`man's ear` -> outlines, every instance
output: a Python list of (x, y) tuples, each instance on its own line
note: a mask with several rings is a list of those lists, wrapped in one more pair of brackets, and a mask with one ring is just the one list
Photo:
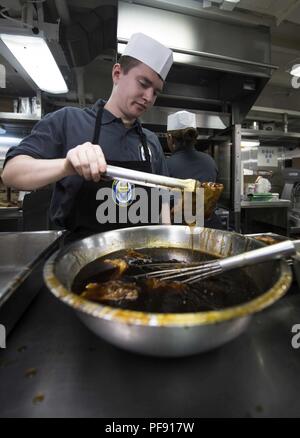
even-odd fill
[(116, 84), (117, 83), (119, 79), (121, 74), (122, 74), (122, 69), (120, 64), (119, 63), (115, 63), (112, 69), (112, 79), (114, 84)]

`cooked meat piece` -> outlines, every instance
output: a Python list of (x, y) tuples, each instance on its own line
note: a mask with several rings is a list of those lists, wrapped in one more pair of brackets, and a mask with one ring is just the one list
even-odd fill
[(266, 244), (269, 245), (271, 245), (279, 242), (279, 241), (270, 236), (256, 236), (255, 239), (261, 241)]
[(117, 279), (125, 272), (128, 267), (127, 263), (123, 259), (119, 259), (97, 259), (89, 263), (83, 267), (75, 277), (72, 286), (72, 290), (76, 293), (81, 293), (85, 288), (87, 284), (92, 283), (103, 283), (109, 280)]
[(106, 259), (105, 258), (104, 263), (106, 263), (117, 268), (112, 277), (112, 279), (114, 279), (118, 278), (127, 270), (128, 266), (125, 260), (121, 259)]
[(97, 283), (91, 283), (87, 285), (85, 291), (80, 295), (84, 298), (93, 301), (99, 302), (111, 300), (111, 301), (128, 300), (134, 300), (138, 298), (139, 290), (135, 282), (130, 283), (119, 280), (112, 280), (101, 284)]
[(205, 219), (209, 218), (213, 212), (218, 200), (222, 193), (224, 188), (223, 184), (221, 184), (210, 182), (205, 182), (200, 184), (201, 188), (204, 188), (204, 203), (205, 209), (204, 207), (205, 214), (204, 212)]

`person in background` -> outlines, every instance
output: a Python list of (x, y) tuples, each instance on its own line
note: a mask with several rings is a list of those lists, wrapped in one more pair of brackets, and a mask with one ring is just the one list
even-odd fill
[[(102, 179), (102, 174), (105, 173), (107, 164), (168, 176), (166, 161), (159, 141), (155, 134), (141, 126), (139, 119), (154, 103), (158, 95), (163, 89), (164, 82), (173, 62), (172, 51), (157, 41), (141, 33), (132, 35), (119, 62), (112, 67), (113, 89), (107, 102), (99, 98), (93, 108), (82, 109), (73, 107), (67, 107), (46, 115), (33, 129), (31, 134), (24, 139), (18, 146), (9, 150), (7, 154), (2, 177), (4, 184), (22, 190), (34, 190), (55, 183), (50, 212), (51, 220), (57, 225), (72, 231), (87, 233), (100, 232), (121, 227), (114, 220), (107, 224), (99, 223), (96, 213), (101, 202), (95, 198), (99, 188), (108, 187), (113, 197), (124, 196), (124, 185)], [(170, 223), (169, 205), (162, 207), (162, 223)], [(130, 221), (127, 216), (127, 222), (124, 226), (128, 226)], [(127, 193), (132, 193), (132, 186)]]
[[(195, 179), (201, 182), (216, 182), (218, 171), (217, 165), (212, 157), (206, 153), (195, 150), (198, 133), (197, 134), (196, 115), (197, 114), (183, 110), (169, 115), (167, 122), (167, 141), (168, 147), (172, 155), (167, 160), (167, 164), (170, 176), (175, 178), (188, 179)], [(211, 228), (223, 229), (221, 222), (214, 212), (209, 219), (205, 220), (205, 226)]]

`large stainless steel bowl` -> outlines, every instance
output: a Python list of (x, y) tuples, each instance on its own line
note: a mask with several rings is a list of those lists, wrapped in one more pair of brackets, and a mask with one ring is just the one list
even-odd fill
[(88, 263), (100, 257), (122, 249), (163, 247), (172, 248), (176, 253), (176, 248), (192, 248), (214, 255), (225, 257), (260, 247), (265, 245), (252, 238), (230, 232), (199, 227), (199, 233), (191, 234), (187, 226), (161, 226), (128, 228), (97, 234), (74, 243), (68, 247), (55, 253), (46, 263), (44, 273), (46, 284), (56, 297), (73, 308), (84, 323), (99, 336), (115, 345), (134, 352), (158, 356), (183, 356), (203, 352), (219, 346), (233, 339), (245, 330), (253, 313), (259, 311), (273, 303), (286, 293), (291, 283), (292, 277), (291, 270), (285, 261), (272, 261), (250, 267), (244, 268), (263, 293), (259, 296), (243, 304), (222, 310), (191, 313), (164, 314), (141, 312), (119, 309), (91, 302), (84, 299), (71, 292), (71, 285), (77, 273)]

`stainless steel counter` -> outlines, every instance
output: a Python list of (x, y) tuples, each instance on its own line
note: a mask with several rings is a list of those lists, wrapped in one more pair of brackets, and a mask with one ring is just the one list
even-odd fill
[(23, 214), (22, 210), (17, 207), (12, 207), (6, 208), (0, 207), (0, 232), (17, 231), (22, 231), (23, 227)]
[(22, 211), (20, 208), (16, 207), (0, 207), (0, 219), (5, 219), (9, 218), (22, 217)]
[(275, 417), (300, 416), (300, 349), (292, 349), (292, 326), (300, 323), (300, 291), (295, 287), (291, 292), (274, 305), (254, 317), (247, 331), (237, 339), (216, 350), (195, 356), (178, 359), (165, 359), (140, 356), (117, 349), (94, 335), (79, 321), (71, 309), (61, 303), (44, 288), (40, 292), (26, 313), (8, 338), (6, 350), (0, 350), (0, 417), (139, 417)]
[(7, 332), (10, 331), (20, 316), (32, 300), (43, 283), (42, 274), (42, 270), (43, 264), (46, 259), (57, 247), (59, 239), (64, 234), (60, 231), (44, 231), (40, 232), (6, 232), (0, 233), (0, 323), (5, 325)]

